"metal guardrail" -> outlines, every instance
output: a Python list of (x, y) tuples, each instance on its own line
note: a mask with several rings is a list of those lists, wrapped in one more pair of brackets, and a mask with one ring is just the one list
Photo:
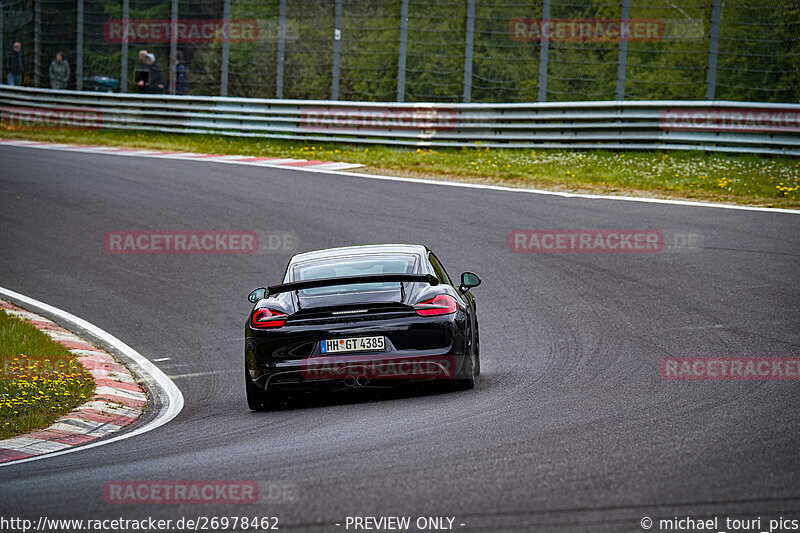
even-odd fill
[(428, 104), (348, 102), (127, 94), (50, 90), (2, 85), (0, 89), (0, 118), (5, 126), (97, 128), (211, 134), (311, 141), (328, 141), (423, 147), (573, 148), (588, 149), (679, 149), (800, 156), (800, 105), (709, 101), (622, 101), (510, 104)]

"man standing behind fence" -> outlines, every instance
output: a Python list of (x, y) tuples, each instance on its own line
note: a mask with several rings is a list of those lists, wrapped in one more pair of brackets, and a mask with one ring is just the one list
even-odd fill
[(7, 73), (7, 85), (22, 85), (24, 68), (25, 66), (25, 57), (21, 50), (21, 42), (14, 42), (12, 50), (6, 55), (4, 67)]
[(59, 51), (49, 66), (49, 72), (51, 88), (62, 90), (67, 88), (67, 86), (70, 74), (70, 68), (68, 63), (63, 56), (63, 52)]
[(163, 92), (164, 88), (162, 74), (160, 66), (156, 64), (156, 59), (153, 53), (147, 54), (148, 76), (148, 81), (146, 85), (147, 92), (153, 94), (158, 94)]
[(183, 62), (183, 55), (181, 51), (177, 51), (175, 58), (176, 65), (175, 66), (175, 87), (174, 94), (179, 95), (186, 95), (186, 87), (187, 73), (185, 65)]
[(146, 86), (148, 81), (149, 71), (147, 67), (147, 59), (148, 53), (144, 48), (138, 52), (138, 58), (140, 62), (140, 67), (134, 70), (137, 89), (139, 93), (147, 93), (147, 88)]

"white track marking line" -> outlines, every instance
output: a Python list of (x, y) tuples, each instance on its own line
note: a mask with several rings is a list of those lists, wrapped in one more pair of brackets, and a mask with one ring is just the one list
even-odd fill
[[(203, 161), (221, 164), (229, 164), (277, 168), (282, 169), (380, 180), (475, 189), (554, 196), (565, 198), (579, 198), (593, 200), (607, 200), (665, 204), (692, 207), (699, 207), (790, 214), (800, 214), (800, 210), (710, 203), (684, 200), (676, 200), (652, 198), (605, 195), (598, 195), (583, 193), (572, 193), (491, 185), (390, 176), (334, 170), (326, 170), (321, 163), (320, 168), (288, 166), (277, 164), (281, 160), (259, 163), (209, 158), (188, 157), (181, 155), (152, 156), (161, 159), (173, 159)], [(66, 151), (91, 153), (109, 155), (127, 155), (141, 157), (148, 157), (144, 154), (134, 153), (105, 152), (93, 149), (62, 149)], [(0, 146), (10, 146), (39, 148), (43, 145), (29, 144), (24, 141), (9, 141), (0, 144)]]
[(324, 163), (312, 166), (314, 169), (323, 170), (346, 170), (363, 166), (364, 165), (359, 164), (340, 162), (333, 162), (329, 163)]
[(72, 314), (47, 304), (0, 286), (0, 295), (4, 295), (56, 317), (61, 321), (72, 323), (112, 346), (118, 351), (134, 362), (138, 367), (137, 371), (143, 372), (145, 376), (138, 376), (148, 382), (150, 393), (159, 395), (162, 406), (160, 411), (153, 419), (141, 426), (129, 432), (108, 439), (73, 447), (47, 454), (1, 463), (0, 467), (11, 466), (26, 462), (44, 459), (85, 450), (140, 435), (153, 430), (165, 424), (175, 418), (182, 410), (184, 403), (184, 398), (179, 388), (154, 364), (135, 350), (111, 334), (92, 324)]
[[(571, 193), (536, 189), (516, 188), (504, 186), (433, 180), (414, 178), (387, 176), (372, 174), (298, 167), (289, 167), (283, 166), (282, 169), (339, 175), (378, 180), (403, 182), (454, 187), (488, 190), (503, 192), (523, 193), (571, 198), (580, 198), (594, 200), (604, 200), (627, 201), (647, 203), (655, 203), (685, 206), (757, 211), (773, 213), (800, 214), (800, 210), (790, 209), (719, 204), (681, 200), (604, 195), (597, 195), (582, 193)], [(229, 163), (224, 160), (219, 163)]]
[(209, 375), (220, 374), (236, 372), (236, 370), (221, 370), (217, 371), (213, 371), (193, 373), (174, 375), (168, 376), (169, 378), (174, 379), (205, 376)]

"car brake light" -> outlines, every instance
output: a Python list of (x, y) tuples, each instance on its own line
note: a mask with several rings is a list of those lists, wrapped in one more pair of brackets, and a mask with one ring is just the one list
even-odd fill
[(431, 316), (451, 314), (456, 312), (457, 308), (457, 302), (452, 296), (446, 295), (437, 295), (436, 297), (419, 303), (414, 306), (415, 311), (422, 316)]
[(280, 312), (265, 308), (261, 308), (254, 311), (251, 317), (251, 325), (255, 328), (266, 328), (279, 327), (285, 324), (288, 315)]

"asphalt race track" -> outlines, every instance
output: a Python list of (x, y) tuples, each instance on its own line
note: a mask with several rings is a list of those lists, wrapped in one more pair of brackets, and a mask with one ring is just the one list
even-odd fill
[[(64, 518), (179, 518), (183, 516), (278, 516), (281, 531), (345, 531), (346, 516), (455, 516), (454, 531), (641, 531), (642, 517), (800, 517), (800, 381), (670, 381), (659, 376), (659, 360), (672, 356), (800, 357), (800, 215), (635, 202), (560, 197), (367, 179), (326, 173), (28, 149), (0, 146), (0, 285), (68, 311), (108, 331), (150, 359), (171, 358), (156, 364), (175, 381), (186, 399), (182, 413), (170, 423), (149, 433), (89, 450), (0, 469), (2, 516)], [(383, 242), (423, 243), (435, 250), (453, 276), (471, 269), (485, 280), (475, 292), (480, 320), (482, 373), (474, 391), (324, 398), (279, 412), (251, 413), (245, 405), (243, 386), (243, 330), (251, 288), (277, 282), (291, 254), (317, 248)], [(648, 254), (522, 254), (509, 251), (508, 236), (512, 230), (549, 228), (654, 229), (664, 232), (666, 249)], [(261, 484), (259, 503), (240, 505), (118, 505), (105, 502), (103, 486), (117, 480), (251, 480)], [(259, 253), (240, 255), (108, 254), (103, 246), (105, 232), (116, 230), (252, 230), (262, 235)], [(269, 249), (269, 236), (293, 235), (294, 250)], [(289, 487), (290, 496), (272, 497), (264, 487)], [(672, 246), (692, 234), (695, 247)]]

